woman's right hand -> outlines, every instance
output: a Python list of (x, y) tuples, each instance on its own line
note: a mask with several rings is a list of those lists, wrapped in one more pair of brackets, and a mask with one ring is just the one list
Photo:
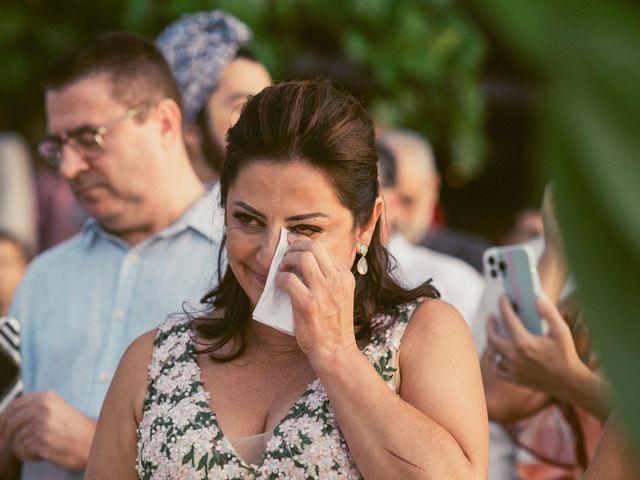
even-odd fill
[(294, 319), (294, 329), (297, 342), (312, 364), (317, 360), (328, 358), (345, 351), (357, 351), (353, 321), (353, 312), (355, 281), (353, 273), (333, 256), (321, 242), (302, 238), (290, 235), (291, 242), (282, 260), (275, 284), (288, 294), (291, 300)]

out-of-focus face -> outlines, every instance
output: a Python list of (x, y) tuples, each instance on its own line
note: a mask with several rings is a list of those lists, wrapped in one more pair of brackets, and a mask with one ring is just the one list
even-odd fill
[(412, 158), (413, 153), (410, 149), (395, 145), (393, 149), (397, 163), (397, 212), (394, 214), (398, 230), (406, 236), (411, 242), (419, 242), (425, 235), (433, 219), (433, 215), (439, 193), (439, 183), (437, 174), (425, 171), (425, 168)]
[(243, 289), (247, 294), (253, 308), (256, 304), (264, 288), (269, 269), (279, 240), (281, 226), (290, 231), (322, 243), (333, 256), (348, 268), (352, 266), (356, 253), (356, 244), (363, 230), (354, 225), (353, 215), (339, 200), (333, 187), (323, 174), (305, 163), (298, 161), (283, 163), (264, 161), (256, 161), (243, 168), (229, 188), (226, 207), (227, 249), (229, 264)]
[(544, 233), (544, 226), (541, 212), (531, 209), (524, 209), (517, 215), (513, 229), (508, 234), (505, 243), (510, 244), (516, 244), (523, 243)]
[(381, 187), (380, 192), (384, 203), (384, 207), (382, 213), (382, 223), (383, 243), (386, 244), (397, 229), (398, 219), (397, 217), (399, 209), (399, 199), (396, 187), (386, 186), (388, 187)]
[[(161, 126), (152, 120), (153, 107), (144, 112), (148, 116), (142, 123), (135, 118), (129, 118), (117, 123), (104, 134), (104, 147), (97, 155), (82, 154), (67, 143), (63, 148), (59, 171), (69, 184), (81, 206), (105, 228), (116, 233), (138, 228), (151, 220), (152, 204), (157, 201), (153, 193), (154, 185), (163, 166), (161, 159)], [(59, 135), (83, 128), (96, 128), (121, 116), (135, 105), (124, 105), (113, 98), (111, 77), (105, 73), (84, 78), (60, 90), (48, 91), (46, 97), (47, 126), (49, 135)]]
[(262, 64), (245, 58), (236, 58), (225, 67), (215, 88), (207, 103), (210, 134), (213, 140), (223, 152), (226, 146), (226, 135), (229, 128), (235, 124), (239, 117), (243, 105), (249, 96), (256, 94), (271, 84), (271, 77)]
[(6, 314), (9, 308), (10, 303), (14, 293), (27, 267), (27, 262), (20, 248), (12, 241), (6, 238), (0, 238), (0, 315)]

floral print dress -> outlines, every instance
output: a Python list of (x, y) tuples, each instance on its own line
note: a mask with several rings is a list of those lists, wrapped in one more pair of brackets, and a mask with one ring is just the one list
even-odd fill
[[(231, 443), (218, 426), (215, 413), (210, 408), (208, 393), (204, 389), (193, 343), (191, 324), (187, 318), (172, 318), (159, 326), (149, 371), (149, 382), (143, 409), (143, 417), (138, 427), (138, 448), (136, 468), (141, 479), (234, 479), (238, 480), (309, 479), (357, 479), (361, 478), (337, 423), (327, 394), (319, 379), (314, 380), (273, 431), (259, 465), (247, 464), (237, 453)], [(382, 333), (374, 336), (362, 351), (391, 389), (396, 390), (394, 379), (394, 361), (403, 334), (410, 317), (418, 301), (399, 307), (396, 319), (381, 315), (374, 320), (390, 326)]]

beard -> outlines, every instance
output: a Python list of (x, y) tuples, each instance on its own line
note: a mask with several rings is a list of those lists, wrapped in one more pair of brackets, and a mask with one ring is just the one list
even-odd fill
[(218, 143), (212, 135), (206, 107), (198, 115), (196, 121), (200, 129), (201, 149), (201, 153), (206, 163), (215, 173), (219, 177), (223, 163), (226, 158), (226, 152), (224, 147)]
[(219, 145), (208, 131), (202, 131), (202, 154), (208, 166), (215, 171), (216, 175), (219, 176), (221, 171), (222, 166), (226, 157), (226, 150)]

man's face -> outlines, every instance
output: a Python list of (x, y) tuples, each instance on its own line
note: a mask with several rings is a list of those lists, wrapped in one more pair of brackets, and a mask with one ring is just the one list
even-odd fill
[[(138, 228), (152, 220), (148, 218), (150, 204), (154, 201), (153, 188), (163, 162), (158, 158), (162, 148), (160, 123), (153, 121), (153, 106), (145, 112), (146, 119), (128, 118), (116, 124), (105, 133), (103, 149), (94, 155), (88, 155), (67, 144), (63, 147), (60, 160), (59, 173), (66, 179), (82, 207), (105, 228), (116, 233)], [(112, 94), (113, 86), (109, 74), (99, 74), (84, 78), (60, 90), (48, 91), (46, 97), (46, 115), (49, 135), (59, 135), (85, 127), (96, 128), (122, 116), (132, 105), (125, 105), (114, 99)]]
[(419, 163), (411, 158), (412, 151), (403, 149), (394, 150), (397, 161), (397, 214), (395, 215), (398, 229), (412, 242), (419, 242), (425, 235), (432, 221), (434, 209), (438, 198), (438, 177), (436, 173), (428, 174)]
[(380, 191), (383, 201), (384, 207), (382, 213), (383, 241), (386, 245), (390, 238), (396, 232), (398, 223), (398, 215), (401, 208), (399, 204), (399, 199), (396, 186), (381, 186)]
[(218, 83), (207, 103), (209, 126), (211, 138), (223, 152), (226, 147), (226, 135), (229, 128), (235, 124), (239, 117), (243, 105), (249, 96), (254, 95), (271, 85), (271, 78), (264, 66), (258, 62), (243, 58), (236, 58), (226, 66), (222, 73)]

